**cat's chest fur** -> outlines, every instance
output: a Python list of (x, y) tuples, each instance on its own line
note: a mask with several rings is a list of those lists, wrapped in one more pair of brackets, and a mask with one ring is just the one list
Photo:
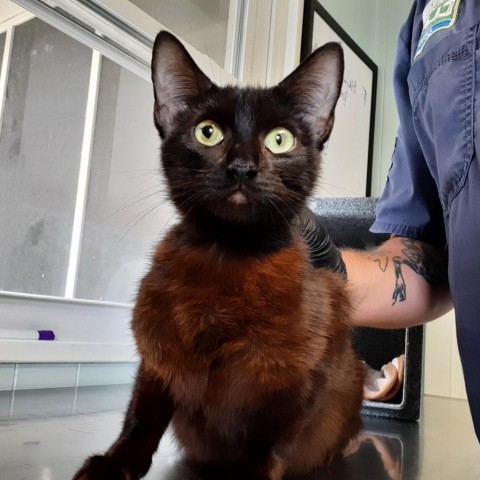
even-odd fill
[(303, 242), (299, 238), (286, 248), (258, 258), (238, 257), (220, 253), (214, 245), (210, 249), (179, 246), (172, 235), (158, 246), (152, 270), (146, 277), (140, 290), (133, 325), (142, 358), (168, 383), (174, 397), (182, 401), (186, 395), (196, 403), (218, 404), (228, 400), (230, 406), (243, 395), (234, 395), (246, 389), (274, 390), (294, 384), (311, 365), (313, 360), (306, 350), (312, 346), (312, 330), (309, 326), (305, 306), (305, 280), (311, 270)]

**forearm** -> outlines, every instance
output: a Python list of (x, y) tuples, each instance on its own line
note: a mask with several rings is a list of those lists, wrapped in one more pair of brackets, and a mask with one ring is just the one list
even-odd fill
[(447, 259), (445, 253), (421, 242), (400, 237), (393, 237), (379, 247), (369, 252), (343, 250), (342, 255), (347, 268), (349, 290), (353, 300), (354, 310), (354, 321), (356, 325), (383, 328), (402, 328), (425, 323), (442, 315), (452, 308), (447, 279)]

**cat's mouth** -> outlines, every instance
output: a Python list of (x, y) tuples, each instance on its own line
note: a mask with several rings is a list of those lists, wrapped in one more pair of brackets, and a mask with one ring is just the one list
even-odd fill
[(240, 189), (237, 189), (231, 194), (227, 197), (228, 202), (232, 204), (237, 206), (242, 205), (246, 205), (249, 203), (249, 199), (248, 199), (246, 194), (245, 191), (239, 188)]

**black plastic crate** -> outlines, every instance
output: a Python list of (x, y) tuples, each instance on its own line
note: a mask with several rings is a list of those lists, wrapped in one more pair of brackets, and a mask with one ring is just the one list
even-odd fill
[[(364, 400), (362, 414), (400, 419), (417, 420), (420, 414), (422, 382), (423, 344), (424, 326), (410, 328), (390, 330), (367, 328), (356, 328), (354, 343), (358, 354), (373, 368), (378, 369), (399, 355), (405, 353), (404, 378), (403, 386), (395, 397), (387, 402), (383, 402)], [(377, 198), (317, 198), (311, 199), (309, 206), (322, 220), (328, 229), (335, 244), (340, 247), (364, 250), (371, 248), (384, 242), (390, 236), (371, 233), (369, 229), (375, 219), (375, 210)]]

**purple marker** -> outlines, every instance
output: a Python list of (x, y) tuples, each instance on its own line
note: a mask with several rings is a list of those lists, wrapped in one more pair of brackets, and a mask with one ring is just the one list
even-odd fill
[(0, 329), (0, 339), (23, 340), (44, 340), (51, 341), (55, 339), (55, 335), (53, 331), (49, 330), (27, 330), (5, 329)]

